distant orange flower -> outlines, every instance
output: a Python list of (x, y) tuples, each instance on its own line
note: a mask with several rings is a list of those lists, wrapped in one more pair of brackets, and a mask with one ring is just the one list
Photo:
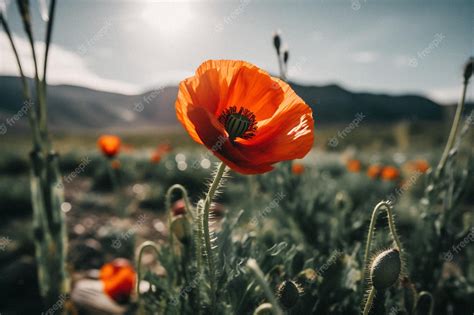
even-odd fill
[(292, 166), (292, 173), (296, 175), (300, 175), (300, 174), (304, 173), (305, 168), (303, 164), (299, 163), (293, 163)]
[(115, 301), (120, 303), (127, 302), (129, 299), (136, 282), (136, 274), (131, 264), (125, 259), (115, 259), (115, 260), (102, 266), (100, 270), (100, 278), (103, 284), (104, 292)]
[(103, 135), (98, 139), (97, 144), (98, 146), (105, 156), (110, 157), (110, 158), (116, 156), (118, 153), (120, 149), (121, 144), (121, 140), (119, 137), (112, 135)]
[(163, 154), (170, 153), (168, 152), (172, 151), (172, 146), (170, 144), (166, 143), (162, 144), (161, 144), (157, 147), (156, 151), (161, 153)]
[(119, 169), (120, 169), (121, 165), (121, 162), (118, 160), (113, 160), (111, 163), (111, 167), (116, 170)]
[(275, 163), (304, 157), (312, 147), (314, 124), (310, 107), (284, 82), (279, 79), (271, 77), (268, 73), (249, 63), (243, 61), (223, 60), (211, 60), (203, 63), (197, 70), (195, 76), (186, 79), (180, 83), (176, 105), (177, 117), (192, 138), (209, 149), (230, 168), (242, 174), (257, 174), (271, 171)]
[(407, 168), (411, 171), (415, 171), (423, 173), (426, 173), (430, 167), (429, 163), (425, 160), (415, 160), (407, 163)]
[(150, 159), (150, 162), (154, 164), (158, 164), (161, 160), (162, 157), (160, 153), (158, 152), (153, 152), (153, 153)]
[(172, 149), (171, 145), (167, 144), (160, 144), (152, 154), (150, 161), (150, 162), (154, 164), (158, 164), (161, 160), (163, 156), (164, 155), (170, 152)]
[(358, 160), (353, 159), (348, 161), (346, 166), (348, 171), (353, 172), (360, 172), (361, 168), (361, 162)]
[(399, 179), (400, 175), (400, 173), (398, 169), (396, 167), (392, 166), (387, 166), (385, 167), (384, 167), (381, 174), (381, 178), (384, 180), (389, 181), (393, 181)]
[(133, 145), (129, 144), (122, 144), (121, 146), (123, 151), (126, 152), (133, 152), (135, 149)]
[(367, 170), (367, 176), (373, 179), (375, 179), (379, 177), (383, 169), (381, 165), (373, 164), (375, 165), (370, 165)]

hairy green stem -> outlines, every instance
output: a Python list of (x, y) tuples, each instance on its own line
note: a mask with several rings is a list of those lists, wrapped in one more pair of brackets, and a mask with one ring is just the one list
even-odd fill
[(429, 298), (429, 302), (430, 302), (427, 315), (432, 315), (434, 311), (434, 298), (432, 294), (430, 292), (426, 291), (421, 291), (418, 298), (418, 302), (423, 298), (426, 296)]
[(253, 315), (257, 315), (266, 314), (270, 312), (273, 312), (273, 308), (272, 304), (268, 303), (264, 303), (257, 307), (254, 312)]
[(197, 272), (201, 274), (202, 266), (202, 250), (203, 246), (202, 242), (203, 238), (203, 228), (202, 224), (203, 210), (204, 204), (202, 200), (199, 201), (197, 205), (196, 210), (197, 211), (196, 216), (195, 223), (197, 226), (195, 229), (196, 248), (196, 252)]
[(213, 257), (211, 240), (209, 228), (209, 217), (210, 207), (214, 196), (220, 184), (220, 182), (225, 172), (226, 166), (225, 164), (221, 162), (218, 167), (217, 171), (204, 201), (204, 205), (202, 222), (205, 241), (206, 254), (207, 262), (207, 266), (209, 270), (209, 279), (211, 290), (211, 303), (213, 308), (212, 312), (215, 313), (216, 307), (216, 270)]
[(363, 315), (368, 315), (372, 306), (373, 300), (374, 298), (376, 293), (376, 289), (373, 287), (372, 287), (369, 292), (369, 294), (366, 301), (363, 312)]
[(168, 219), (167, 217), (168, 225), (168, 229), (170, 230), (169, 237), (169, 241), (171, 253), (171, 257), (173, 264), (176, 264), (176, 256), (174, 244), (174, 235), (171, 231), (172, 220), (173, 216), (172, 209), (171, 200), (173, 192), (177, 190), (181, 191), (184, 201), (185, 205), (185, 215), (190, 215), (192, 219), (194, 217), (192, 213), (189, 199), (187, 191), (185, 187), (179, 184), (175, 184), (170, 187), (167, 191), (165, 197), (165, 206), (167, 210), (168, 214)]
[(246, 264), (248, 268), (252, 271), (255, 276), (255, 278), (258, 283), (263, 290), (268, 300), (272, 305), (272, 309), (271, 309), (274, 315), (283, 315), (283, 312), (278, 302), (264, 277), (264, 275), (255, 259), (249, 259)]
[(387, 201), (382, 201), (376, 205), (372, 213), (367, 240), (364, 257), (364, 274), (366, 275), (369, 268), (368, 265), (370, 250), (375, 227), (376, 220), (378, 216), (379, 212), (382, 208), (386, 211), (387, 215), (387, 219), (390, 232), (398, 250), (400, 252), (400, 256), (402, 256), (402, 247), (396, 230), (396, 226), (394, 221), (391, 204)]
[(144, 241), (146, 242), (142, 243), (138, 249), (138, 256), (136, 264), (137, 264), (137, 278), (136, 289), (138, 300), (139, 305), (141, 301), (140, 283), (142, 279), (142, 258), (143, 254), (146, 249), (151, 248), (155, 251), (158, 260), (160, 254), (158, 246), (155, 242), (149, 241)]

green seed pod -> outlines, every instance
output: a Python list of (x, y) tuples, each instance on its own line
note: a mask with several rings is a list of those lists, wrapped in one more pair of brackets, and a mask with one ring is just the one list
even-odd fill
[(273, 43), (276, 50), (278, 54), (280, 54), (280, 50), (281, 42), (280, 34), (278, 31), (274, 33), (273, 38)]
[(384, 251), (375, 256), (370, 266), (370, 277), (373, 287), (377, 290), (384, 290), (390, 287), (395, 284), (399, 277), (401, 272), (401, 263), (400, 254), (398, 250), (393, 248)]
[(287, 49), (285, 49), (283, 55), (283, 60), (286, 65), (288, 63), (289, 55), (289, 50)]
[(278, 290), (277, 295), (282, 306), (286, 309), (290, 309), (295, 306), (298, 302), (300, 296), (301, 290), (297, 284), (295, 282), (291, 281), (285, 281), (279, 286)]
[(173, 218), (170, 229), (173, 234), (178, 240), (184, 244), (186, 244), (189, 240), (191, 236), (191, 227), (189, 222), (187, 218), (183, 215), (179, 215), (174, 218)]

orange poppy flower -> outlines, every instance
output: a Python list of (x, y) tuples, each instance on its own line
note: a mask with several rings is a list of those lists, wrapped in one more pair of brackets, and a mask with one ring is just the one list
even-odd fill
[(152, 164), (158, 164), (161, 160), (163, 156), (164, 155), (170, 152), (172, 149), (171, 145), (167, 144), (160, 144), (153, 153), (150, 160)]
[(426, 173), (430, 167), (429, 163), (425, 160), (415, 160), (407, 163), (407, 167), (410, 171), (414, 172), (415, 171), (423, 173)]
[(375, 179), (379, 177), (383, 169), (381, 165), (379, 165), (373, 164), (375, 165), (370, 165), (367, 170), (367, 176), (371, 178), (371, 179)]
[(111, 163), (112, 170), (113, 169), (117, 170), (120, 169), (121, 165), (121, 162), (118, 160), (113, 160)]
[(387, 166), (382, 169), (381, 176), (383, 180), (392, 181), (399, 179), (400, 175), (400, 173), (398, 169), (396, 167), (392, 166)]
[(100, 278), (103, 284), (104, 292), (116, 302), (123, 303), (128, 301), (135, 285), (136, 278), (136, 274), (131, 264), (125, 259), (115, 259), (115, 260), (102, 266), (100, 270)]
[(121, 140), (119, 137), (112, 135), (102, 135), (98, 140), (97, 144), (100, 149), (103, 153), (105, 155), (110, 158), (116, 156), (118, 153), (120, 149), (121, 144)]
[(151, 157), (150, 162), (154, 164), (158, 164), (161, 160), (162, 157), (160, 153), (158, 152), (153, 152), (152, 156)]
[(300, 175), (300, 174), (304, 173), (305, 168), (303, 164), (297, 163), (293, 163), (292, 166), (292, 173), (296, 175)]
[(170, 144), (166, 143), (162, 144), (161, 144), (157, 147), (156, 152), (159, 152), (163, 154), (170, 153), (168, 152), (172, 151), (172, 146)]
[(249, 63), (243, 61), (221, 60), (211, 60), (203, 63), (197, 70), (195, 76), (186, 79), (180, 83), (176, 105), (177, 117), (192, 138), (197, 142), (206, 146), (216, 156), (232, 169), (243, 174), (257, 174), (271, 171), (275, 163), (304, 157), (312, 147), (314, 124), (310, 107), (292, 90), (288, 84), (279, 79), (271, 77), (268, 73)]
[(133, 145), (129, 144), (122, 144), (121, 147), (124, 152), (130, 153), (134, 151), (135, 149)]
[(360, 172), (361, 168), (361, 162), (358, 160), (353, 159), (348, 161), (346, 166), (348, 171), (353, 172)]

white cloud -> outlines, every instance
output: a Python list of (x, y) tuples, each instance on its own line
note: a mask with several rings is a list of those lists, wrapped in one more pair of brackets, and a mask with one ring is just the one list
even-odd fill
[(406, 55), (396, 55), (393, 61), (395, 65), (395, 66), (400, 67), (406, 67), (410, 66), (410, 62), (413, 58)]
[[(81, 86), (99, 90), (114, 92), (125, 94), (136, 94), (142, 92), (138, 86), (128, 83), (104, 78), (90, 70), (78, 51), (71, 51), (57, 45), (51, 43), (48, 65), (48, 77), (47, 79), (49, 84), (67, 84)], [(18, 68), (8, 38), (4, 32), (0, 32), (0, 58), (2, 61), (0, 64), (0, 75), (11, 75), (18, 76)], [(23, 69), (26, 75), (30, 77), (34, 76), (34, 70), (30, 46), (26, 40), (14, 35), (14, 40), (22, 62)], [(36, 42), (35, 47), (38, 57), (40, 66), (42, 65), (43, 55), (45, 45), (44, 42)]]
[(361, 52), (357, 52), (351, 55), (351, 59), (354, 61), (358, 63), (362, 63), (366, 64), (368, 63), (372, 63), (378, 60), (379, 56), (377, 52), (371, 51), (359, 51)]
[[(432, 89), (428, 91), (427, 96), (433, 100), (445, 105), (452, 104), (457, 102), (461, 96), (462, 87), (460, 83), (459, 86), (456, 86), (444, 88), (440, 88)], [(474, 99), (473, 90), (471, 87), (466, 94), (466, 102), (472, 102)]]

